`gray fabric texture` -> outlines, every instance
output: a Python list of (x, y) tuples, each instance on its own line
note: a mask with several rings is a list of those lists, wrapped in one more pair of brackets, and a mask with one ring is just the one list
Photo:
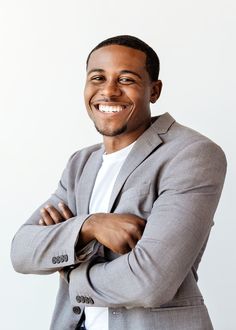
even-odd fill
[[(109, 211), (117, 213), (131, 213), (146, 219), (147, 223), (142, 238), (131, 252), (121, 256), (104, 248), (105, 255), (103, 259), (89, 249), (90, 255), (81, 264), (75, 253), (75, 245), (79, 237), (80, 228), (88, 216), (89, 201), (97, 173), (102, 161), (103, 146), (99, 144), (81, 150), (72, 155), (67, 164), (55, 193), (37, 209), (27, 222), (20, 228), (13, 239), (11, 257), (15, 270), (22, 273), (49, 274), (57, 271), (64, 267), (70, 268), (70, 282), (60, 276), (60, 284), (50, 330), (75, 329), (85, 306), (109, 307), (109, 330), (208, 330), (213, 329), (203, 298), (197, 284), (197, 270), (203, 254), (213, 222), (214, 214), (222, 191), (226, 170), (226, 161), (223, 151), (213, 142), (197, 132), (179, 124), (167, 113), (153, 119), (153, 123), (138, 139), (123, 165), (115, 183), (110, 202)], [(56, 208), (59, 201), (65, 202), (76, 216), (69, 220), (53, 226), (39, 226), (40, 208), (48, 203), (53, 204)], [(68, 260), (58, 264), (52, 264), (52, 258), (67, 254)], [(78, 296), (92, 298), (94, 304), (78, 303)]]

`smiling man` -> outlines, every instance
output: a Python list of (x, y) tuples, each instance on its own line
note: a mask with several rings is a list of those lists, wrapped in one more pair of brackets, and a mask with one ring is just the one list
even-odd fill
[(103, 137), (103, 143), (82, 149), (71, 156), (63, 173), (57, 189), (53, 195), (39, 207), (15, 235), (12, 245), (12, 260), (15, 270), (22, 273), (45, 274), (56, 272), (60, 273), (60, 286), (50, 330), (82, 329), (93, 330), (202, 330), (213, 329), (202, 295), (197, 284), (197, 270), (206, 246), (223, 185), (226, 169), (225, 156), (219, 146), (199, 133), (177, 123), (168, 113), (155, 117), (151, 116), (150, 103), (155, 103), (160, 96), (162, 84), (159, 78), (159, 59), (153, 49), (138, 38), (130, 36), (117, 36), (101, 42), (89, 54), (87, 62), (87, 76), (84, 94), (87, 111), (97, 130)]
[[(111, 149), (110, 153), (122, 148), (134, 141), (144, 132), (151, 123), (150, 102), (154, 103), (158, 99), (161, 89), (161, 81), (156, 78), (153, 82), (146, 69), (146, 54), (142, 51), (135, 49), (118, 45), (107, 45), (109, 46), (99, 48), (90, 55), (87, 69), (88, 71), (85, 89), (85, 101), (88, 113), (90, 117), (94, 122), (97, 129), (104, 137), (109, 145), (119, 144), (118, 146)], [(107, 140), (107, 136), (114, 137)], [(156, 70), (158, 75), (158, 68)]]

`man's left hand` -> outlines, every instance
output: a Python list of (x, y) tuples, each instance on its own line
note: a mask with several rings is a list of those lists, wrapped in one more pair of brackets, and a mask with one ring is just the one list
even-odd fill
[(41, 219), (39, 220), (39, 224), (42, 225), (53, 225), (67, 220), (74, 216), (73, 214), (66, 204), (65, 204), (61, 202), (58, 204), (59, 210), (55, 208), (55, 207), (51, 205), (47, 205), (43, 208), (40, 211), (41, 215)]
[[(40, 210), (41, 215), (41, 219), (39, 220), (39, 224), (44, 226), (53, 225), (67, 220), (74, 216), (73, 215), (73, 214), (66, 204), (65, 204), (61, 202), (58, 204), (59, 210), (58, 210), (54, 207), (52, 205), (48, 205)], [(62, 277), (64, 278), (65, 274), (64, 273), (63, 267), (59, 272)]]

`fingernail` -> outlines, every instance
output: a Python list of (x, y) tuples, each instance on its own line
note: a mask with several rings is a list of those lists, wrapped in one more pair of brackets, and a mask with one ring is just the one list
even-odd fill
[(64, 207), (64, 204), (61, 202), (58, 203), (59, 207)]
[(50, 205), (48, 203), (45, 207), (46, 209), (50, 208)]
[(40, 226), (41, 225), (43, 224), (43, 220), (41, 218), (39, 221)]
[(42, 213), (46, 212), (45, 211), (45, 209), (43, 208), (39, 211)]

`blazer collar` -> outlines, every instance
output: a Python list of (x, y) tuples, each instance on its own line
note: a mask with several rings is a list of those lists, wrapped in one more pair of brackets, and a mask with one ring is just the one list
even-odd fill
[(114, 185), (109, 204), (108, 212), (111, 212), (115, 201), (117, 197), (125, 182), (129, 176), (142, 161), (149, 156), (150, 153), (156, 148), (164, 142), (161, 138), (161, 135), (166, 133), (175, 121), (169, 114), (170, 113), (166, 113), (160, 116), (152, 118), (153, 123), (137, 140), (134, 146), (128, 156), (119, 173)]
[(99, 149), (93, 152), (92, 153), (89, 157), (85, 165), (81, 175), (78, 182), (78, 196), (76, 196), (78, 208), (78, 213), (81, 214), (88, 214), (89, 210), (89, 203), (96, 178), (98, 171), (101, 166), (102, 162), (102, 156), (104, 152), (104, 148), (102, 144)]
[[(115, 201), (126, 180), (139, 164), (156, 148), (163, 143), (161, 135), (166, 133), (174, 122), (175, 120), (167, 113), (160, 116), (152, 118), (152, 124), (137, 140), (134, 146), (128, 156), (119, 173), (113, 188), (109, 204), (108, 212), (111, 212)], [(89, 209), (89, 203), (98, 171), (102, 163), (102, 155), (104, 152), (104, 148), (102, 144), (99, 149), (93, 152), (86, 163), (78, 183), (79, 187), (78, 206), (79, 214), (88, 213)]]

